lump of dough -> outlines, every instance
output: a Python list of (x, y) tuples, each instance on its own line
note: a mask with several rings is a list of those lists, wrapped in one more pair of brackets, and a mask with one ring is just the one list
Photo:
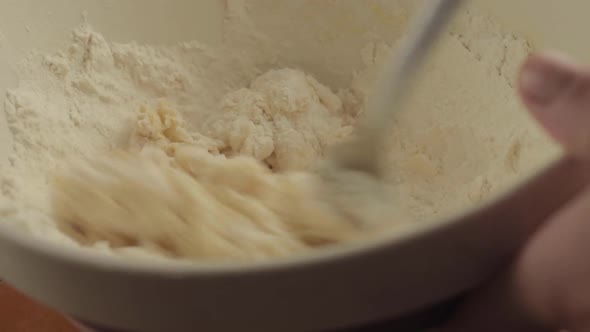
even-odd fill
[(205, 127), (206, 133), (213, 138), (223, 141), (226, 154), (233, 155), (247, 155), (264, 162), (274, 170), (306, 170), (319, 158), (323, 156), (326, 148), (348, 137), (354, 129), (344, 121), (345, 116), (340, 98), (329, 89), (301, 71), (292, 69), (282, 69), (270, 71), (254, 80), (248, 89), (241, 89), (227, 95), (224, 100), (221, 114), (215, 114)]
[(107, 241), (113, 248), (128, 248), (139, 247), (170, 257), (188, 259), (224, 259), (233, 260), (278, 257), (301, 253), (315, 247), (338, 243), (357, 237), (360, 230), (336, 213), (315, 195), (315, 183), (313, 175), (304, 173), (273, 174), (267, 167), (250, 157), (238, 157), (229, 159), (223, 155), (213, 155), (199, 147), (179, 146), (173, 158), (158, 149), (146, 148), (139, 154), (120, 153), (77, 164), (58, 176), (53, 187), (52, 204), (54, 214), (61, 230), (85, 246)]
[(183, 118), (177, 111), (167, 107), (164, 103), (160, 103), (156, 108), (152, 108), (142, 105), (139, 110), (135, 129), (130, 138), (129, 149), (137, 153), (147, 146), (151, 147), (155, 147), (165, 152), (169, 155), (174, 155), (177, 148), (181, 146), (187, 146), (198, 147), (213, 153), (218, 153), (223, 144), (221, 141), (215, 140), (205, 136), (195, 131), (189, 130), (187, 124)]
[[(384, 221), (405, 221), (403, 217), (391, 211), (391, 201), (398, 199), (389, 192), (385, 192), (377, 180), (355, 174), (344, 174), (336, 177), (297, 171), (274, 172), (252, 155), (258, 153), (262, 136), (250, 137), (251, 154), (228, 157), (217, 152), (222, 143), (190, 130), (179, 113), (160, 104), (154, 108), (142, 107), (137, 117), (137, 125), (130, 139), (131, 151), (119, 152), (73, 164), (57, 176), (52, 187), (51, 203), (52, 211), (60, 230), (83, 245), (94, 246), (104, 243), (117, 250), (142, 249), (168, 257), (197, 260), (209, 259), (226, 260), (253, 260), (297, 254), (319, 247), (348, 241), (379, 230)], [(268, 114), (257, 110), (256, 103), (263, 99), (249, 99), (251, 118), (256, 114), (263, 120)], [(332, 181), (332, 185), (326, 187), (326, 181)]]

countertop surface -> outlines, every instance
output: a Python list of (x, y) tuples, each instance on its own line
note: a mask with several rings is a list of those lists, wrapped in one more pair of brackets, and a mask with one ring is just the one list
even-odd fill
[(0, 284), (0, 331), (15, 332), (78, 332), (78, 330), (71, 325), (60, 315), (43, 306), (38, 304), (24, 296), (4, 283)]
[[(6, 284), (0, 281), (0, 332), (81, 332), (61, 315), (39, 304), (23, 295)], [(433, 322), (439, 321), (448, 315), (448, 310), (453, 307), (447, 303), (438, 307), (413, 315), (408, 316), (406, 319), (363, 327), (358, 329), (343, 330), (352, 332), (361, 331), (383, 332), (398, 331), (421, 331), (423, 328), (432, 326)]]

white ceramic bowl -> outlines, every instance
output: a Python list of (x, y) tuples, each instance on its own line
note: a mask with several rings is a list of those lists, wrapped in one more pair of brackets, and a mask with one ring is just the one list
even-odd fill
[[(580, 182), (567, 180), (572, 173), (588, 177), (587, 171), (573, 161), (564, 159), (543, 171), (543, 176), (533, 178), (518, 190), (477, 211), (467, 212), (461, 216), (387, 239), (329, 250), (309, 258), (246, 266), (199, 266), (173, 263), (162, 265), (120, 262), (97, 255), (75, 252), (43, 243), (0, 227), (0, 276), (27, 294), (76, 318), (114, 328), (135, 331), (313, 331), (355, 325), (403, 315), (453, 297), (478, 284), (498, 267), (554, 208), (580, 189)], [(17, 80), (10, 68), (33, 48), (52, 49), (58, 47), (79, 20), (82, 11), (87, 10), (94, 25), (112, 40), (123, 41), (166, 42), (199, 39), (209, 42), (218, 42), (225, 1), (90, 0), (0, 0), (0, 90), (15, 86)], [(590, 5), (586, 0), (523, 0), (483, 1), (473, 3), (492, 12), (509, 27), (531, 38), (539, 47), (554, 46), (590, 59), (590, 46), (582, 33), (576, 34), (583, 24)], [(3, 119), (0, 123), (0, 156), (6, 156), (10, 137)]]

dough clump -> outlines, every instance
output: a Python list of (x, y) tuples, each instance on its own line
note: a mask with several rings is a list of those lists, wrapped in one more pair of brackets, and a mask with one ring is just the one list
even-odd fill
[(302, 171), (310, 167), (323, 156), (327, 147), (343, 139), (352, 131), (341, 118), (342, 103), (338, 97), (311, 77), (296, 69), (272, 70), (253, 81), (250, 89), (241, 89), (227, 95), (220, 115), (213, 116), (207, 126), (209, 137), (190, 129), (179, 113), (161, 103), (156, 107), (142, 106), (139, 110), (135, 129), (130, 138), (129, 150), (116, 152), (86, 161), (77, 162), (56, 177), (52, 198), (53, 210), (61, 230), (83, 245), (92, 246), (106, 241), (114, 248), (140, 247), (169, 257), (188, 259), (260, 259), (285, 256), (304, 252), (312, 248), (344, 242), (359, 236), (362, 227), (346, 217), (319, 196), (321, 183), (316, 175)]
[(342, 140), (352, 133), (352, 126), (344, 124), (342, 111), (343, 106), (339, 97), (312, 77), (298, 70), (288, 69), (270, 71), (254, 80), (249, 88), (241, 89), (227, 95), (223, 102), (222, 115), (215, 115), (208, 126), (208, 133), (213, 137), (222, 141), (227, 152), (233, 155), (247, 155), (264, 162), (276, 171), (293, 170), (306, 170), (323, 155), (326, 148)]

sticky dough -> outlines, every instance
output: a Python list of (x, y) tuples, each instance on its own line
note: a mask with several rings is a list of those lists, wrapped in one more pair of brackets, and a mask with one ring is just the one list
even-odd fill
[(79, 162), (56, 177), (52, 205), (61, 230), (82, 244), (91, 245), (105, 241), (115, 248), (139, 247), (171, 257), (194, 259), (257, 259), (297, 254), (313, 248), (347, 241), (359, 236), (364, 226), (358, 220), (345, 215), (320, 196), (322, 183), (315, 174), (290, 170), (273, 173), (272, 169), (279, 170), (308, 168), (323, 155), (325, 147), (342, 138), (350, 131), (337, 114), (342, 107), (338, 98), (312, 78), (299, 71), (286, 69), (267, 73), (253, 82), (251, 89), (242, 89), (228, 95), (224, 103), (223, 112), (210, 120), (212, 138), (187, 129), (186, 123), (177, 112), (162, 104), (155, 108), (141, 107), (138, 113), (136, 129), (130, 138), (129, 152), (120, 152), (86, 162)]

